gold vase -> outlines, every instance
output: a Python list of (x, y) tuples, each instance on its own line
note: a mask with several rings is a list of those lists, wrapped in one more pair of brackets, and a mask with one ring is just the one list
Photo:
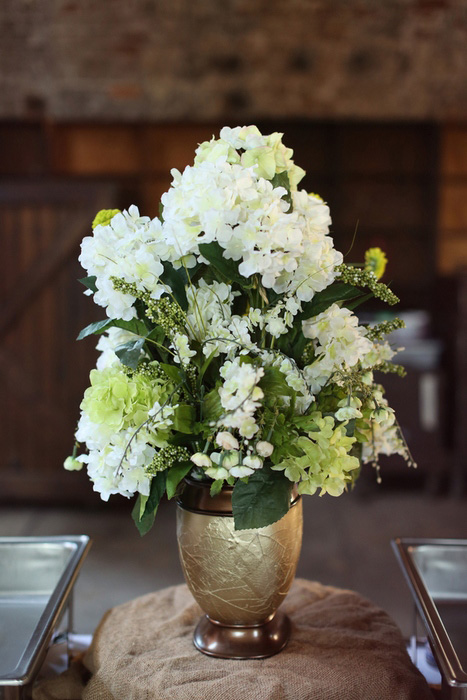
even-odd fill
[(278, 610), (293, 581), (300, 553), (302, 536), (302, 498), (292, 493), (290, 511), (280, 520), (264, 528), (235, 531), (232, 513), (232, 487), (226, 487), (215, 497), (210, 496), (209, 485), (187, 478), (177, 501), (177, 535), (181, 564), (188, 587), (205, 614), (197, 625), (194, 635), (194, 644), (202, 652), (215, 657), (240, 659), (265, 658), (279, 652), (287, 643), (290, 633), (290, 621), (284, 613)]

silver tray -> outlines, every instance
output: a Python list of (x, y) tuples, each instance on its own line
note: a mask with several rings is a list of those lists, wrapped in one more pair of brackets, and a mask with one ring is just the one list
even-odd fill
[[(73, 586), (83, 561), (90, 547), (89, 536), (28, 537), (0, 537), (0, 698), (21, 698), (20, 688), (32, 682), (44, 660), (52, 634), (69, 603)], [(72, 626), (69, 618), (68, 627)]]
[(392, 543), (393, 547), (410, 588), (419, 613), (424, 625), (437, 663), (442, 677), (442, 697), (451, 700), (467, 700), (467, 539), (419, 539), (397, 538)]

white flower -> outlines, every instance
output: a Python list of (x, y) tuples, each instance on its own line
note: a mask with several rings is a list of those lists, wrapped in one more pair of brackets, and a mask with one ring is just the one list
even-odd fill
[(340, 421), (350, 420), (354, 418), (361, 418), (363, 414), (359, 410), (351, 406), (343, 406), (337, 410), (335, 414), (335, 418)]
[(198, 467), (205, 467), (207, 468), (212, 466), (212, 461), (208, 455), (203, 453), (198, 452), (190, 456), (190, 460)]
[(274, 446), (270, 443), (267, 441), (260, 441), (256, 443), (256, 451), (261, 457), (265, 457), (265, 458), (270, 456), (274, 450)]
[(205, 470), (206, 475), (215, 480), (221, 480), (227, 479), (230, 475), (229, 471), (223, 467), (211, 467)]
[(232, 450), (230, 449), (239, 450), (239, 445), (238, 441), (230, 432), (224, 431), (220, 431), (216, 437), (216, 441), (218, 445), (227, 450)]
[(254, 473), (254, 469), (244, 465), (240, 465), (230, 469), (230, 475), (238, 478), (242, 478), (248, 476), (249, 476)]
[(129, 320), (136, 316), (136, 311), (133, 305), (136, 299), (133, 295), (117, 291), (114, 286), (113, 277), (135, 285), (140, 292), (149, 292), (153, 298), (157, 299), (167, 290), (167, 286), (162, 284), (159, 279), (164, 269), (161, 262), (167, 255), (167, 246), (162, 237), (162, 226), (159, 220), (140, 216), (137, 207), (131, 206), (129, 210), (116, 214), (107, 225), (97, 225), (92, 236), (86, 237), (82, 240), (80, 262), (90, 276), (95, 276), (97, 291), (94, 295), (94, 302), (106, 308), (108, 317)]
[(236, 428), (242, 437), (251, 438), (259, 430), (254, 418), (254, 414), (264, 395), (262, 389), (257, 385), (264, 373), (263, 367), (258, 368), (248, 363), (240, 363), (240, 358), (236, 357), (233, 361), (226, 361), (219, 371), (225, 382), (218, 390), (222, 406), (227, 413), (220, 419), (219, 424), (225, 427)]
[(190, 358), (196, 355), (196, 351), (192, 350), (189, 345), (189, 338), (185, 335), (181, 333), (176, 333), (173, 338), (173, 340), (170, 347), (175, 350), (174, 360), (178, 363), (182, 363), (184, 365), (188, 365), (190, 361)]
[(335, 371), (352, 367), (365, 358), (367, 354), (373, 350), (373, 343), (365, 336), (366, 332), (364, 328), (359, 326), (357, 317), (347, 308), (332, 304), (327, 310), (315, 317), (302, 322), (303, 334), (314, 341), (316, 360), (304, 368), (304, 374), (312, 392), (317, 393)]
[(256, 470), (262, 468), (263, 464), (262, 460), (259, 456), (255, 455), (248, 455), (243, 458), (243, 465), (252, 468), (250, 469)]

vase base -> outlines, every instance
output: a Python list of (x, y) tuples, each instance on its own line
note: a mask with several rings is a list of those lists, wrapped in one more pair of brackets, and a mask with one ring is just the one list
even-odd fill
[(196, 648), (203, 653), (213, 657), (229, 659), (261, 659), (275, 655), (283, 649), (289, 640), (291, 628), (290, 620), (285, 613), (278, 611), (273, 618), (260, 625), (242, 626), (238, 625), (232, 626), (212, 621), (207, 615), (203, 616), (196, 627), (193, 640)]

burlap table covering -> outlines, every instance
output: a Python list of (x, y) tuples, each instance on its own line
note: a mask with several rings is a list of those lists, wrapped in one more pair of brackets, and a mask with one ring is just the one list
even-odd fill
[(99, 625), (90, 648), (81, 662), (75, 662), (65, 674), (35, 686), (33, 700), (312, 700), (434, 700), (426, 681), (411, 663), (398, 628), (386, 613), (356, 593), (297, 579), (282, 607), (293, 621), (292, 636), (285, 650), (270, 659), (245, 661), (213, 659), (196, 651), (192, 643), (193, 630), (201, 612), (185, 585), (175, 586), (136, 599), (109, 611)]

